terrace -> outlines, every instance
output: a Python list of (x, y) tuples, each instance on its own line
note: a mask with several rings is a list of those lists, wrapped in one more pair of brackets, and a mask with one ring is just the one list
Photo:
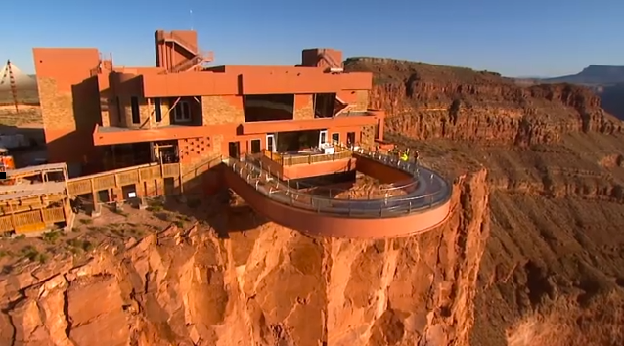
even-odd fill
[(340, 173), (344, 173), (355, 170), (355, 159), (352, 155), (352, 151), (343, 147), (330, 145), (325, 144), (322, 148), (313, 148), (281, 152), (274, 152), (269, 150), (265, 150), (256, 158), (260, 163), (264, 169), (283, 180), (299, 179)]

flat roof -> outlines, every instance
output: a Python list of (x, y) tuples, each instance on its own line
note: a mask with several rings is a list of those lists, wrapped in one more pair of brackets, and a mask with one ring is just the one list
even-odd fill
[(160, 126), (152, 128), (148, 128), (140, 129), (120, 127), (109, 126), (103, 127), (105, 126), (99, 126), (97, 132), (100, 133), (112, 133), (123, 132), (138, 131), (149, 130), (170, 129), (190, 127), (194, 127), (193, 126), (187, 125), (166, 125), (164, 126)]
[(10, 189), (8, 188), (13, 188), (15, 192), (11, 192), (4, 194), (0, 194), (0, 201), (4, 201), (36, 196), (56, 194), (65, 194), (66, 188), (65, 182), (48, 182), (50, 183), (32, 184), (21, 184), (10, 186), (2, 186), (3, 192)]
[(9, 170), (6, 171), (7, 178), (18, 176), (31, 174), (34, 175), (44, 172), (51, 171), (59, 171), (67, 169), (66, 163), (50, 163), (46, 164), (30, 166)]

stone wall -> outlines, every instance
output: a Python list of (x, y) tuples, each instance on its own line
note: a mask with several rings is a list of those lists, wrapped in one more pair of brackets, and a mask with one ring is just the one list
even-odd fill
[(295, 120), (301, 120), (314, 119), (314, 112), (313, 95), (295, 95), (293, 118)]
[(230, 98), (241, 98), (237, 96), (201, 96), (202, 110), (202, 125), (217, 125), (233, 123), (242, 123), (245, 121), (244, 112), (242, 105), (242, 100), (235, 100), (240, 102), (240, 107), (235, 106)]
[(139, 105), (139, 123), (133, 123), (132, 113), (131, 96), (120, 96), (119, 99), (121, 106), (120, 108), (122, 113), (122, 126), (129, 128), (147, 128), (149, 124), (149, 119), (150, 115), (153, 115), (153, 104), (151, 110), (147, 103), (147, 99), (143, 97), (137, 97)]
[[(83, 161), (83, 157), (88, 154), (92, 154), (93, 146), (92, 133), (95, 126), (101, 119), (100, 103), (97, 79), (91, 78), (72, 86), (71, 91), (59, 92), (57, 81), (53, 78), (42, 77), (38, 79), (38, 89), (41, 111), (50, 162), (72, 162)], [(79, 96), (74, 98), (74, 94)]]
[(366, 111), (368, 110), (369, 98), (369, 90), (357, 90), (356, 93), (356, 103), (351, 105), (352, 106), (351, 110), (356, 111)]
[(375, 135), (375, 126), (373, 125), (367, 125), (362, 128), (360, 145), (365, 148), (368, 149), (372, 149), (374, 145)]

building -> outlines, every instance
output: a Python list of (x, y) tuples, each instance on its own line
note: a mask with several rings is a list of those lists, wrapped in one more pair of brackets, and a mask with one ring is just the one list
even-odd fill
[[(452, 186), (435, 172), (410, 162), (364, 150), (382, 142), (384, 113), (368, 108), (373, 75), (365, 72), (343, 72), (341, 52), (331, 49), (307, 49), (302, 51), (301, 64), (294, 66), (204, 66), (213, 60), (212, 54), (200, 52), (196, 31), (155, 32), (155, 67), (119, 67), (94, 48), (33, 48), (49, 162), (67, 162), (68, 176), (66, 188), (68, 198), (85, 197), (92, 202), (95, 217), (101, 202), (120, 202), (134, 198), (143, 207), (146, 196), (181, 194), (197, 189), (216, 191), (225, 186), (240, 196), (252, 208), (276, 223), (307, 233), (327, 236), (377, 238), (421, 233), (444, 222), (449, 215)], [(362, 198), (339, 197), (316, 188), (345, 180), (356, 181), (356, 171), (374, 178), (388, 186), (380, 189), (379, 195)], [(3, 231), (17, 233), (40, 228), (45, 222), (37, 220), (37, 225), (23, 224), (11, 214), (4, 218)], [(40, 220), (63, 220), (43, 215)]]
[(34, 48), (33, 53), (49, 158), (49, 162), (67, 162), (71, 176), (157, 161), (179, 162), (181, 171), (191, 170), (199, 163), (219, 155), (233, 157), (266, 151), (275, 154), (305, 150), (335, 142), (370, 147), (383, 136), (383, 112), (368, 109), (369, 93), (372, 87), (372, 74), (364, 72), (343, 72), (341, 52), (333, 49), (307, 49), (302, 51), (301, 65), (292, 66), (203, 66), (213, 60), (212, 53), (200, 52), (196, 31), (159, 31), (155, 33), (155, 67), (130, 67), (114, 65), (110, 57), (106, 58), (95, 48)]

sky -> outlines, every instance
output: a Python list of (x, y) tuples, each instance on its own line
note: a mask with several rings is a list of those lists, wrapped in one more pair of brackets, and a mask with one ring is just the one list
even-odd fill
[(620, 0), (506, 0), (324, 0), (308, 1), (286, 0), (175, 0), (115, 0), (101, 1), (57, 0), (6, 1), (2, 6), (0, 61), (9, 59), (26, 73), (34, 73), (31, 48), (36, 47), (96, 47), (105, 55), (112, 54), (114, 65), (137, 66), (152, 66), (154, 62), (154, 30), (197, 29), (201, 49), (215, 52), (215, 64), (293, 65), (300, 62), (301, 50), (307, 48), (332, 48), (343, 50), (343, 57), (366, 56), (391, 58), (436, 64), (465, 66), (499, 72), (508, 76), (556, 76), (576, 73), (589, 64), (624, 65), (624, 1)]

